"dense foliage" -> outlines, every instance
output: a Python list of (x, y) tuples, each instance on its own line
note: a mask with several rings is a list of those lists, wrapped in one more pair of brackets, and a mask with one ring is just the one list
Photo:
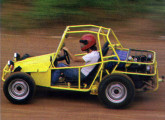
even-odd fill
[[(29, 9), (27, 9), (22, 11), (13, 11), (13, 13), (10, 13), (10, 16), (6, 15), (2, 20), (2, 24), (8, 26), (7, 20), (8, 21), (12, 22), (10, 24), (14, 23), (19, 29), (18, 25), (22, 23), (23, 27), (21, 28), (30, 27), (43, 27), (59, 23), (66, 24), (84, 24), (94, 23), (92, 24), (99, 23), (100, 21), (104, 22), (112, 20), (121, 20), (126, 19), (131, 16), (135, 15), (135, 13), (141, 13), (150, 12), (149, 6), (156, 5), (154, 4), (159, 4), (159, 5), (165, 0), (6, 0), (2, 3), (5, 4), (9, 4), (19, 5), (17, 4), (24, 6)], [(13, 17), (12, 19), (10, 18)]]

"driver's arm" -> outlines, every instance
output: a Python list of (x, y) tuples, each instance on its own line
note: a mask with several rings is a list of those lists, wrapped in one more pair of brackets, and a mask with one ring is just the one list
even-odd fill
[(74, 56), (70, 51), (68, 48), (64, 47), (63, 49), (67, 51), (71, 59), (75, 62), (85, 62), (83, 58), (79, 56)]

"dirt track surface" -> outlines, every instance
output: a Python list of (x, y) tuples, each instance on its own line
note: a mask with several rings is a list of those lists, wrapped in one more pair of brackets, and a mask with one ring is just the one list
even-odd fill
[[(1, 83), (1, 119), (4, 120), (65, 120), (63, 119), (70, 120), (129, 120), (165, 120), (165, 82), (160, 84), (158, 91), (151, 93), (138, 93), (135, 98), (132, 104), (130, 104), (128, 108), (116, 110), (112, 109), (108, 109), (101, 105), (101, 104), (97, 98), (97, 96), (92, 96), (86, 93), (79, 93), (59, 91), (52, 90), (44, 88), (39, 88), (36, 93), (35, 97), (33, 99), (32, 103), (25, 105), (15, 105), (10, 103), (5, 97), (2, 91), (2, 87), (3, 83)], [(21, 54), (28, 53), (34, 56), (54, 52), (56, 49), (59, 41), (57, 36), (52, 38), (53, 32), (49, 33), (49, 31), (36, 30), (31, 32), (27, 34), (23, 34), (19, 35), (7, 33), (2, 33), (1, 46), (1, 72), (8, 59), (12, 59), (13, 53), (17, 52)], [(165, 40), (160, 39), (158, 35), (153, 34), (153, 25), (152, 27), (148, 20), (146, 24), (142, 28), (138, 27), (138, 23), (132, 24), (125, 29), (124, 27), (119, 29), (119, 28), (114, 29), (119, 39), (124, 46), (128, 48), (143, 49), (153, 50), (157, 52), (157, 56), (159, 73), (161, 75), (165, 74), (164, 72), (165, 64)], [(69, 42), (66, 44), (72, 48), (74, 40)], [(73, 52), (79, 50), (79, 47), (76, 47), (76, 49), (72, 50)], [(140, 21), (145, 23), (147, 21)], [(59, 35), (58, 33), (54, 35)]]

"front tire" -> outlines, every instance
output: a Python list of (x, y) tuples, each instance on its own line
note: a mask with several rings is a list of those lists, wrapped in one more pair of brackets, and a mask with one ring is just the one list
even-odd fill
[(117, 108), (115, 109), (126, 107), (133, 99), (135, 95), (135, 89), (134, 85), (132, 81), (127, 75), (121, 74), (112, 74), (112, 75), (105, 77), (102, 81), (99, 86), (98, 95), (98, 96), (100, 100), (106, 107), (111, 108)]
[(36, 88), (34, 80), (27, 74), (23, 73), (15, 73), (13, 74), (7, 78), (4, 84), (3, 89), (4, 93), (6, 97), (11, 103), (18, 104), (22, 104), (29, 103), (31, 100), (35, 92), (35, 86)]

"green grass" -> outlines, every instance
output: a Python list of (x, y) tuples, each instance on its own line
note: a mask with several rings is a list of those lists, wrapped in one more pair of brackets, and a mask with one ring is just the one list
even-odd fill
[[(138, 14), (155, 14), (157, 15), (157, 19), (161, 19), (162, 18), (160, 17), (165, 15), (165, 1), (163, 0), (6, 0), (3, 3), (4, 8), (6, 4), (16, 5), (20, 4), (25, 6), (29, 8), (28, 10), (17, 11), (13, 10), (12, 12), (8, 14), (2, 15), (1, 21), (2, 27), (4, 27), (10, 29), (21, 29), (32, 28), (47, 27), (51, 27), (52, 25), (61, 23), (64, 24), (99, 24), (103, 23), (107, 21), (116, 21), (125, 20), (131, 17), (137, 16), (135, 15)], [(155, 19), (154, 15), (152, 17)], [(7, 9), (9, 8), (5, 8), (5, 10)]]

